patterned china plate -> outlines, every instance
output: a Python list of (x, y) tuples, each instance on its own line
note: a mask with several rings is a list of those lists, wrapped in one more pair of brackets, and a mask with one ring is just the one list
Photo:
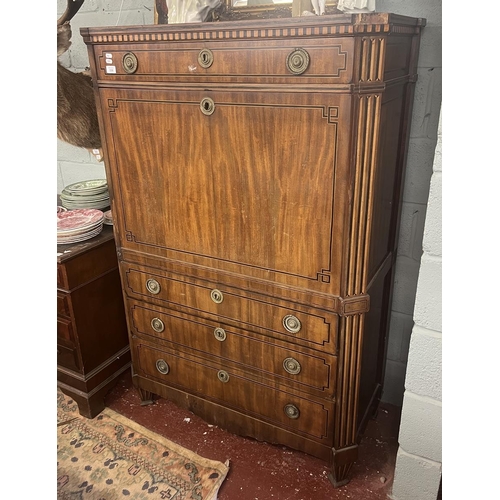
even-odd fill
[(113, 225), (112, 210), (111, 212), (111, 209), (104, 212), (104, 224), (109, 225)]
[(94, 191), (98, 192), (107, 188), (107, 179), (94, 179), (92, 180), (82, 181), (68, 185), (63, 189), (69, 193), (74, 194), (78, 193)]
[(103, 223), (100, 223), (97, 228), (87, 232), (78, 235), (67, 237), (58, 235), (57, 244), (67, 244), (81, 242), (92, 238), (98, 235), (102, 232), (103, 228)]
[(80, 203), (75, 202), (73, 203), (67, 202), (63, 200), (63, 206), (69, 209), (88, 209), (92, 208), (101, 210), (110, 206), (110, 201), (107, 199), (103, 201), (80, 202)]
[(84, 227), (85, 228), (80, 228), (72, 230), (60, 231), (57, 232), (57, 237), (58, 239), (71, 238), (82, 235), (94, 230), (98, 227), (103, 225), (104, 221), (105, 220), (102, 220), (93, 225)]
[(73, 232), (76, 230), (89, 229), (103, 221), (104, 215), (102, 211), (98, 209), (89, 208), (85, 209), (76, 209), (63, 212), (57, 214), (57, 229), (58, 233), (63, 232)]
[(89, 195), (81, 193), (77, 195), (71, 194), (66, 194), (64, 189), (60, 196), (61, 200), (68, 201), (73, 201), (77, 202), (84, 201), (101, 201), (109, 198), (109, 193), (107, 190), (101, 193)]

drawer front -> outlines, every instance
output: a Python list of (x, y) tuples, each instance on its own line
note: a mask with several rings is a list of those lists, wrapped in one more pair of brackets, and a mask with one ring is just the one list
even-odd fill
[(75, 339), (73, 327), (72, 320), (68, 318), (58, 317), (57, 320), (57, 336), (58, 342), (70, 346), (74, 346), (74, 337)]
[(68, 289), (68, 285), (65, 274), (63, 265), (58, 264), (57, 267), (57, 287), (60, 288)]
[(95, 46), (98, 78), (102, 80), (127, 81), (176, 82), (188, 83), (211, 82), (216, 83), (254, 81), (261, 83), (278, 83), (292, 82), (296, 84), (319, 83), (350, 83), (352, 76), (354, 39), (331, 38), (326, 40), (263, 40), (255, 41), (251, 44), (239, 42), (214, 43), (197, 41), (190, 43), (110, 45), (106, 47)]
[(76, 349), (57, 344), (57, 364), (64, 367), (69, 369), (74, 370), (80, 371), (80, 366)]
[(70, 298), (69, 294), (63, 293), (58, 291), (57, 294), (57, 313), (59, 316), (63, 316), (69, 318), (69, 320), (71, 315), (70, 308)]
[(70, 291), (78, 287), (96, 279), (100, 276), (117, 268), (117, 259), (115, 242), (111, 233), (107, 232), (98, 240), (89, 240), (85, 243), (89, 247), (79, 253), (70, 253), (71, 258), (67, 257), (63, 264), (58, 264), (58, 287), (66, 291)]
[(293, 395), (279, 389), (247, 380), (221, 365), (220, 369), (210, 367), (200, 359), (190, 358), (184, 354), (163, 349), (156, 349), (137, 342), (133, 342), (134, 357), (134, 369), (139, 375), (156, 380), (166, 385), (178, 388), (254, 417), (307, 436), (318, 441), (331, 440), (328, 431), (328, 422), (333, 416), (333, 402), (326, 400), (323, 404)]
[(234, 328), (218, 322), (193, 317), (174, 311), (151, 307), (128, 301), (128, 305), (132, 328), (132, 334), (157, 338), (174, 343), (186, 352), (199, 356), (209, 355), (219, 359), (215, 362), (230, 364), (242, 373), (258, 370), (258, 377), (270, 377), (283, 384), (291, 384), (301, 390), (313, 390), (322, 392), (324, 396), (334, 396), (336, 369), (336, 357), (306, 348), (293, 349), (293, 345), (285, 341), (273, 340), (254, 333)]
[(270, 298), (254, 294), (250, 297), (241, 296), (235, 291), (221, 285), (198, 282), (194, 283), (166, 277), (125, 266), (124, 271), (125, 290), (129, 297), (140, 299), (150, 299), (183, 308), (189, 308), (191, 313), (205, 317), (209, 317), (227, 324), (239, 325), (250, 330), (318, 348), (322, 348), (327, 344), (330, 353), (334, 355), (338, 317), (317, 309), (297, 310), (293, 304), (277, 301), (277, 305), (270, 303)]

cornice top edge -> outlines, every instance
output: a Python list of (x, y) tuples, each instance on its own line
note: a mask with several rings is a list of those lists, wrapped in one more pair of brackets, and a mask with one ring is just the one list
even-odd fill
[(80, 34), (86, 44), (101, 44), (123, 42), (144, 43), (161, 41), (210, 40), (245, 39), (259, 38), (327, 36), (348, 36), (368, 34), (389, 34), (393, 32), (403, 34), (417, 34), (425, 23), (423, 19), (410, 17), (387, 13), (367, 13), (363, 14), (337, 14), (325, 16), (313, 16), (277, 19), (191, 23), (117, 26), (101, 27), (85, 27), (80, 29)]

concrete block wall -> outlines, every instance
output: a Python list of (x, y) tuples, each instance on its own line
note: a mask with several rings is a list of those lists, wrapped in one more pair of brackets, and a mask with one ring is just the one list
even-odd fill
[(399, 436), (399, 445), (392, 494), (393, 500), (436, 500), (441, 478), (442, 462), (442, 304), (441, 296), (442, 262), (441, 216), (442, 194), (441, 125), (440, 125), (431, 182), (423, 242), (423, 251), (418, 281), (414, 314), (414, 325), (412, 331), (405, 384), (405, 388)]
[(391, 314), (385, 376), (382, 401), (398, 406), (402, 406), (408, 354), (414, 319), (413, 315), (419, 272), (422, 256), (422, 245), (430, 182), (436, 145), (441, 100), (442, 62), (441, 47), (442, 27), (441, 0), (417, 0), (410, 2), (403, 0), (376, 0), (377, 10), (424, 18), (428, 21), (422, 33), (420, 52), (418, 64), (418, 79), (416, 87), (404, 190)]

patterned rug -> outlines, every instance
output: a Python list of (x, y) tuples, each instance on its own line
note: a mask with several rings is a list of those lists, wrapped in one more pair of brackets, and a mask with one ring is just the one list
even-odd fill
[(228, 464), (203, 458), (107, 408), (92, 420), (79, 415), (77, 404), (58, 389), (57, 397), (58, 419), (57, 446), (58, 450), (57, 479), (58, 498), (76, 500), (115, 500), (119, 499), (150, 500), (215, 500), (219, 489), (228, 472)]

